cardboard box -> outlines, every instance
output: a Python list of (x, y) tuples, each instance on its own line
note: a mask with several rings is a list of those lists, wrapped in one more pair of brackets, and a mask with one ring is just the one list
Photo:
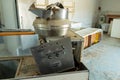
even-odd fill
[(79, 31), (76, 31), (76, 33), (80, 36), (84, 38), (84, 48), (86, 48), (92, 45), (97, 43), (101, 40), (103, 32), (101, 29), (95, 28), (85, 28), (87, 29), (83, 29)]

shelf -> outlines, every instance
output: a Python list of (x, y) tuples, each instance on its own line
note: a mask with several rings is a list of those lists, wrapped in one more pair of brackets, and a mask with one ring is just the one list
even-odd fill
[(107, 21), (109, 24), (112, 20), (113, 21), (114, 18), (120, 18), (120, 15), (116, 14), (108, 14), (107, 16), (106, 14), (107, 20)]
[(34, 35), (36, 33), (34, 32), (0, 32), (0, 36), (8, 36), (21, 35)]

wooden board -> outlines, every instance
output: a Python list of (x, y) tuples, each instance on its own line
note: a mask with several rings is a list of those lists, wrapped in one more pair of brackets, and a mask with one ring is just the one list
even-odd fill
[(0, 36), (8, 36), (21, 35), (32, 35), (36, 33), (34, 32), (0, 32)]
[(18, 66), (15, 77), (20, 77), (31, 76), (35, 76), (40, 74), (39, 70), (35, 61), (33, 57), (31, 56), (27, 56), (29, 57), (22, 57), (20, 60), (19, 66)]
[(83, 71), (78, 71), (69, 73), (57, 74), (52, 75), (48, 76), (38, 77), (33, 78), (23, 79), (21, 80), (88, 80), (89, 72), (85, 70)]
[(112, 25), (111, 33), (111, 37), (118, 38), (120, 38), (120, 19), (114, 19)]

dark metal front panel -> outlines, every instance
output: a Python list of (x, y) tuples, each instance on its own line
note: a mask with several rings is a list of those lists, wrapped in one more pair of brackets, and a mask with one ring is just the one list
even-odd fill
[(42, 45), (35, 47), (31, 48), (32, 53), (35, 58), (36, 61), (39, 67), (41, 74), (46, 74), (60, 72), (76, 67), (74, 65), (74, 60), (72, 50), (72, 46), (70, 38), (64, 38), (53, 42), (46, 43)]

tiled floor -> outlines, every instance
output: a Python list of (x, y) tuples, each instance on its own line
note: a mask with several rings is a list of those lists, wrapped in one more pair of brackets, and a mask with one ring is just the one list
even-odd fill
[(120, 80), (120, 39), (112, 38), (107, 35), (104, 35), (104, 36), (101, 42), (98, 43), (84, 50), (82, 54), (82, 62), (86, 65), (90, 72), (89, 80)]

